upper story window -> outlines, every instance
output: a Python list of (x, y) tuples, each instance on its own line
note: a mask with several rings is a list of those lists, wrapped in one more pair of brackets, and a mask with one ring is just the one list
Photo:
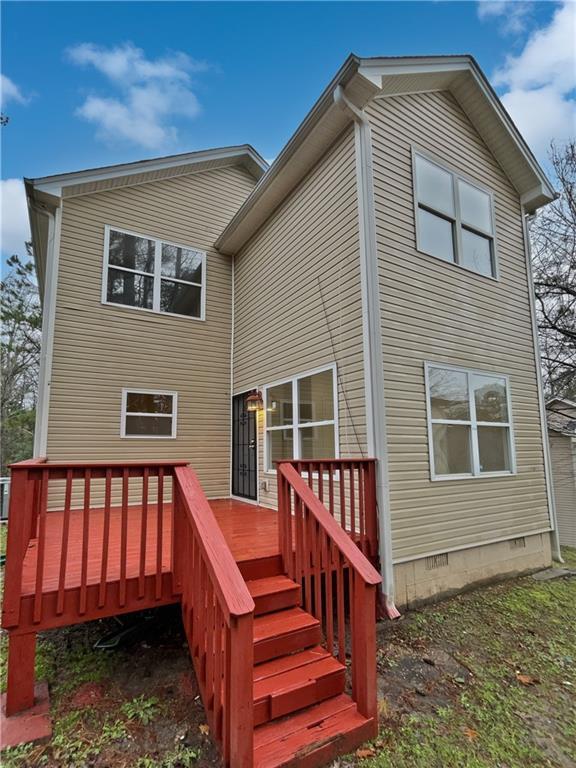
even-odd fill
[(496, 277), (493, 206), (492, 196), (487, 191), (422, 155), (415, 153), (414, 166), (417, 243), (418, 250), (446, 261), (454, 263), (485, 276)]
[(204, 320), (206, 253), (199, 250), (107, 226), (105, 233), (104, 273), (102, 299), (104, 303), (117, 304), (146, 310)]
[(123, 389), (122, 397), (121, 437), (140, 438), (176, 438), (177, 409), (177, 393), (143, 389), (133, 390)]
[(510, 474), (514, 472), (514, 458), (508, 377), (504, 375), (458, 368), (435, 364), (426, 364), (427, 397), (431, 470), (433, 479), (449, 479), (500, 474)]
[(299, 376), (283, 382), (265, 387), (265, 405), (266, 471), (274, 470), (274, 462), (284, 459), (324, 459), (336, 457), (337, 446), (335, 376), (335, 369), (332, 365), (329, 369)]

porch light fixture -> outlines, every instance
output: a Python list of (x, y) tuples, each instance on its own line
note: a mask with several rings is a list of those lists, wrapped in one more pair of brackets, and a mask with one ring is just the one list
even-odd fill
[(246, 398), (245, 402), (246, 412), (257, 412), (263, 409), (263, 398), (261, 392), (258, 390), (253, 390)]

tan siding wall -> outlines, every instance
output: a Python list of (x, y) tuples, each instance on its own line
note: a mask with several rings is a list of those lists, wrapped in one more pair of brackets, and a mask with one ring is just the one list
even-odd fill
[[(336, 361), (339, 375), (339, 430), (340, 452), (343, 457), (360, 455), (365, 449), (365, 423), (360, 278), (354, 141), (352, 131), (347, 131), (235, 259), (234, 391), (238, 393)], [(260, 503), (276, 505), (275, 477), (263, 474), (263, 414), (259, 414), (259, 478), (270, 481), (270, 492), (260, 491)]]
[[(207, 496), (229, 495), (231, 287), (231, 260), (213, 250), (215, 239), (254, 186), (254, 179), (242, 168), (230, 167), (64, 200), (48, 434), (48, 456), (50, 460), (120, 460), (124, 458), (147, 459), (188, 459), (198, 472)], [(198, 247), (207, 251), (207, 293), (205, 322), (101, 304), (104, 231), (105, 223)], [(120, 439), (121, 391), (123, 387), (175, 390), (179, 393), (177, 439)]]
[[(402, 559), (545, 529), (549, 527), (537, 393), (537, 384), (531, 326), (520, 207), (518, 196), (453, 98), (445, 92), (380, 99), (368, 108), (373, 126), (374, 162), (389, 449), (394, 558)], [(511, 391), (518, 475), (510, 477), (430, 482), (423, 363), (427, 360), (507, 373), (511, 376)], [(498, 283), (416, 251), (412, 183), (411, 142), (429, 151), (494, 191), (500, 279)]]
[(549, 436), (554, 491), (560, 543), (565, 546), (576, 547), (576, 439), (550, 431)]

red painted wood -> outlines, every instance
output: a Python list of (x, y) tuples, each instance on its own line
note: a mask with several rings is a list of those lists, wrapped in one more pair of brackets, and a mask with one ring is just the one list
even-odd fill
[(256, 663), (259, 663), (318, 644), (321, 640), (321, 632), (320, 623), (312, 616), (298, 607), (254, 618), (254, 656)]
[(108, 563), (110, 543), (111, 496), (111, 485), (112, 479), (111, 470), (107, 468), (105, 479), (104, 519), (102, 541), (102, 557), (100, 573), (100, 583), (98, 605), (100, 608), (104, 606), (106, 600)]
[(299, 605), (301, 594), (301, 588), (297, 583), (283, 575), (277, 575), (246, 582), (249, 591), (255, 603), (255, 615), (259, 615), (293, 607)]
[(34, 671), (36, 640), (36, 633), (17, 635), (10, 633), (8, 643), (7, 687), (6, 700), (6, 715), (9, 717), (32, 707), (34, 703)]
[(34, 706), (20, 713), (7, 717), (5, 713), (6, 707), (6, 694), (0, 695), (0, 751), (23, 744), (38, 742), (44, 742), (52, 736), (52, 724), (49, 712), (49, 702), (48, 687), (46, 683), (40, 683), (35, 686), (34, 693)]
[(64, 510), (63, 517), (62, 539), (60, 563), (60, 569), (58, 589), (58, 595), (57, 612), (60, 616), (64, 609), (64, 594), (68, 552), (72, 488), (72, 481), (71, 472), (68, 471), (66, 480)]
[(42, 616), (42, 594), (45, 556), (46, 534), (47, 501), (48, 487), (48, 478), (47, 474), (44, 470), (41, 475), (41, 487), (39, 501), (40, 508), (39, 511), (38, 530), (37, 549), (37, 560), (35, 586), (34, 613), (34, 623), (40, 623)]
[[(143, 471), (142, 486), (142, 500), (141, 504), (142, 510), (141, 516), (140, 539), (140, 553), (139, 576), (139, 596), (143, 597), (144, 593), (145, 572), (147, 545), (148, 504), (149, 502), (149, 468), (145, 467)], [(162, 526), (161, 521), (159, 524), (161, 530)], [(160, 515), (158, 515), (159, 522), (161, 520)], [(158, 547), (162, 546), (158, 543)]]
[(86, 614), (87, 600), (87, 578), (88, 570), (90, 518), (91, 477), (90, 469), (86, 469), (84, 477), (84, 498), (82, 532), (82, 550), (81, 569), (80, 592), (79, 611), (80, 615)]

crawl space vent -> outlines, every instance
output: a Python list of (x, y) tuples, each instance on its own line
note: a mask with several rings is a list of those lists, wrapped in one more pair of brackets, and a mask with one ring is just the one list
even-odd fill
[(526, 542), (525, 537), (519, 537), (521, 538), (517, 538), (510, 540), (510, 549), (513, 550), (522, 549), (526, 547)]
[(433, 570), (444, 567), (448, 567), (448, 554), (446, 553), (430, 556), (425, 558), (425, 566), (426, 570)]

